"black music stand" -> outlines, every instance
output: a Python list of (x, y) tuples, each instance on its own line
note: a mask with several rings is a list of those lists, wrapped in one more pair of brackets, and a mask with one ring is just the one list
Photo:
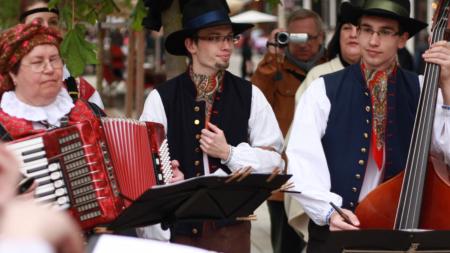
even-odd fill
[(450, 231), (416, 231), (384, 230), (361, 230), (357, 231), (347, 231), (331, 232), (322, 252), (333, 253), (408, 253), (450, 253)]
[(226, 176), (206, 176), (193, 178), (174, 184), (163, 186), (159, 186), (151, 188), (145, 192), (125, 210), (122, 213), (117, 219), (108, 226), (108, 228), (115, 231), (130, 228), (162, 223), (163, 227), (168, 227), (178, 221), (212, 220), (227, 219), (238, 219), (241, 217), (247, 217), (253, 213), (255, 209), (269, 197), (273, 191), (280, 188), (292, 175), (251, 174), (249, 175), (240, 177)]

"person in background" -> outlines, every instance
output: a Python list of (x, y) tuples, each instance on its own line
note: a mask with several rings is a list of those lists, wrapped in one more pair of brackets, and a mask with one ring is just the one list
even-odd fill
[[(49, 0), (20, 0), (20, 14), (19, 21), (22, 23), (26, 23), (37, 22), (41, 25), (58, 29), (60, 28), (59, 16), (59, 12), (57, 8), (49, 8)], [(78, 80), (71, 76), (65, 65), (63, 79), (70, 94), (74, 101), (78, 98), (81, 98), (87, 101), (94, 103), (103, 110), (104, 106), (99, 93), (95, 89), (92, 85), (83, 78), (79, 76)]]
[[(296, 105), (304, 91), (309, 87), (312, 81), (323, 75), (338, 71), (352, 64), (358, 63), (360, 60), (360, 49), (357, 37), (357, 27), (351, 23), (349, 19), (339, 14), (334, 34), (327, 46), (327, 57), (330, 61), (317, 65), (309, 71), (304, 81), (296, 93), (295, 99)], [(286, 195), (284, 201), (289, 224), (298, 232), (303, 234), (306, 238), (309, 219), (301, 206), (288, 195)], [(289, 143), (290, 129), (285, 139), (286, 145)], [(356, 5), (360, 5), (359, 1), (350, 1)]]
[[(410, 0), (366, 0), (361, 8), (344, 1), (341, 7), (341, 15), (348, 17), (358, 28), (358, 39), (361, 52), (361, 62), (314, 80), (302, 96), (297, 107), (286, 152), (289, 160), (288, 172), (293, 175), (294, 190), (302, 192), (291, 196), (301, 204), (311, 220), (309, 224), (309, 238), (307, 252), (322, 252), (330, 231), (341, 230), (358, 230), (360, 224), (357, 216), (353, 213), (359, 202), (381, 183), (400, 173), (405, 167), (423, 79), (399, 66), (397, 60), (397, 50), (405, 46), (408, 39), (428, 25), (410, 17)], [(445, 40), (433, 44), (423, 56), (426, 62), (440, 65), (440, 86), (431, 142), (432, 153), (446, 162), (450, 159), (450, 78), (450, 46)], [(350, 224), (331, 206), (330, 201), (340, 208), (349, 218)]]
[[(314, 79), (321, 77), (320, 76), (340, 70), (352, 64), (358, 63), (360, 60), (360, 50), (359, 43), (357, 39), (357, 28), (345, 17), (339, 14), (335, 31), (335, 32), (328, 45), (327, 50), (327, 57), (329, 61), (314, 67), (308, 73), (301, 87), (297, 90), (295, 99), (297, 105), (301, 96)], [(351, 1), (355, 3), (359, 1)]]
[(250, 78), (252, 77), (253, 71), (254, 66), (252, 60), (252, 48), (251, 37), (249, 32), (247, 32), (243, 34), (242, 39), (241, 56), (242, 54), (241, 73), (241, 77), (245, 79)]
[[(285, 31), (285, 29), (278, 28), (272, 31), (267, 44), (268, 51), (257, 67), (251, 79), (254, 84), (260, 88), (271, 105), (274, 111), (284, 137), (285, 137), (291, 124), (293, 118), (295, 106), (295, 94), (298, 88), (301, 87), (308, 71), (316, 65), (326, 61), (325, 49), (323, 45), (324, 41), (324, 34), (322, 21), (318, 14), (310, 10), (303, 9), (299, 9), (290, 14), (287, 21), (287, 33), (304, 33), (308, 34), (308, 40), (304, 43), (296, 43), (290, 42), (284, 49), (275, 42), (277, 33)], [(283, 202), (283, 193), (274, 194), (267, 202), (271, 221), (271, 239), (273, 247), (275, 253), (301, 251), (305, 244), (302, 238), (288, 224)]]
[(19, 163), (13, 153), (7, 149), (6, 144), (0, 144), (0, 247), (0, 252), (15, 253), (83, 253), (84, 249), (82, 235), (81, 231), (67, 213), (57, 211), (48, 207), (40, 206), (33, 201), (20, 199), (15, 197), (20, 176), (19, 169)]
[[(180, 167), (186, 178), (190, 178), (210, 174), (228, 174), (248, 166), (255, 172), (271, 174), (276, 167), (283, 168), (284, 165), (280, 155), (283, 144), (282, 135), (271, 107), (260, 90), (249, 82), (226, 71), (230, 63), (230, 58), (237, 40), (236, 36), (253, 25), (232, 23), (228, 15), (229, 10), (224, 0), (192, 0), (184, 4), (183, 13), (183, 29), (169, 34), (165, 43), (166, 50), (173, 55), (188, 56), (191, 62), (186, 71), (180, 75), (162, 84), (150, 93), (146, 100), (140, 120), (158, 122), (164, 125), (172, 158), (179, 161)], [(219, 221), (185, 222), (177, 222), (171, 230), (172, 236), (171, 241), (226, 253), (250, 253), (250, 221), (221, 220)]]

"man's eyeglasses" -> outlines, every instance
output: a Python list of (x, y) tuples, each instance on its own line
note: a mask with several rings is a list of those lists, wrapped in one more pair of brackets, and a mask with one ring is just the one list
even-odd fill
[(240, 39), (240, 35), (216, 35), (198, 36), (198, 35), (193, 38), (206, 41), (216, 44), (218, 44), (224, 42), (236, 44), (238, 43)]
[(400, 35), (400, 32), (397, 32), (390, 29), (382, 29), (378, 31), (373, 30), (371, 27), (365, 26), (360, 26), (359, 25), (358, 30), (359, 35), (367, 38), (371, 37), (376, 33), (380, 39), (384, 39), (395, 36)]
[(39, 60), (33, 61), (29, 64), (25, 64), (21, 63), (21, 66), (24, 66), (29, 67), (32, 72), (38, 73), (42, 73), (46, 69), (47, 65), (49, 65), (54, 69), (60, 69), (62, 68), (64, 64), (61, 58), (59, 57), (55, 57), (48, 60)]

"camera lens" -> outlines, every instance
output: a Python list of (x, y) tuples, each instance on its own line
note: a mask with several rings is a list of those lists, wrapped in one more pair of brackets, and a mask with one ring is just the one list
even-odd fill
[(285, 32), (280, 32), (276, 34), (276, 40), (279, 45), (284, 45), (288, 44), (289, 40), (289, 33)]

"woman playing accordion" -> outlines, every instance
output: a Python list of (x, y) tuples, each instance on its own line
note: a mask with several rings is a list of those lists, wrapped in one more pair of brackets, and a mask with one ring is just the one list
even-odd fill
[[(111, 222), (128, 205), (127, 201), (132, 200), (149, 187), (149, 183), (143, 185), (140, 190), (124, 190), (119, 178), (121, 174), (113, 168), (123, 163), (124, 170), (133, 170), (124, 160), (119, 151), (113, 158), (105, 136), (106, 128), (102, 122), (111, 122), (106, 119), (99, 119), (106, 114), (94, 104), (79, 99), (74, 102), (63, 85), (62, 78), (64, 65), (60, 55), (59, 48), (62, 37), (56, 29), (33, 24), (20, 24), (5, 31), (0, 36), (0, 92), (1, 96), (0, 109), (0, 131), (3, 141), (14, 141), (10, 145), (21, 158), (23, 162), (22, 171), (25, 175), (35, 177), (36, 182), (32, 190), (38, 201), (57, 203), (60, 208), (68, 210), (84, 229), (89, 229), (99, 224)], [(164, 179), (166, 183), (181, 180), (183, 176), (176, 166), (169, 167), (170, 173), (164, 172), (170, 176)], [(164, 159), (170, 164), (169, 157), (158, 154), (145, 154), (141, 156), (151, 156), (150, 166), (164, 167), (160, 164)], [(141, 142), (140, 134), (160, 135), (161, 131), (152, 134), (150, 130), (133, 132), (137, 140), (132, 142)], [(135, 163), (136, 167), (141, 167), (140, 163)]]

